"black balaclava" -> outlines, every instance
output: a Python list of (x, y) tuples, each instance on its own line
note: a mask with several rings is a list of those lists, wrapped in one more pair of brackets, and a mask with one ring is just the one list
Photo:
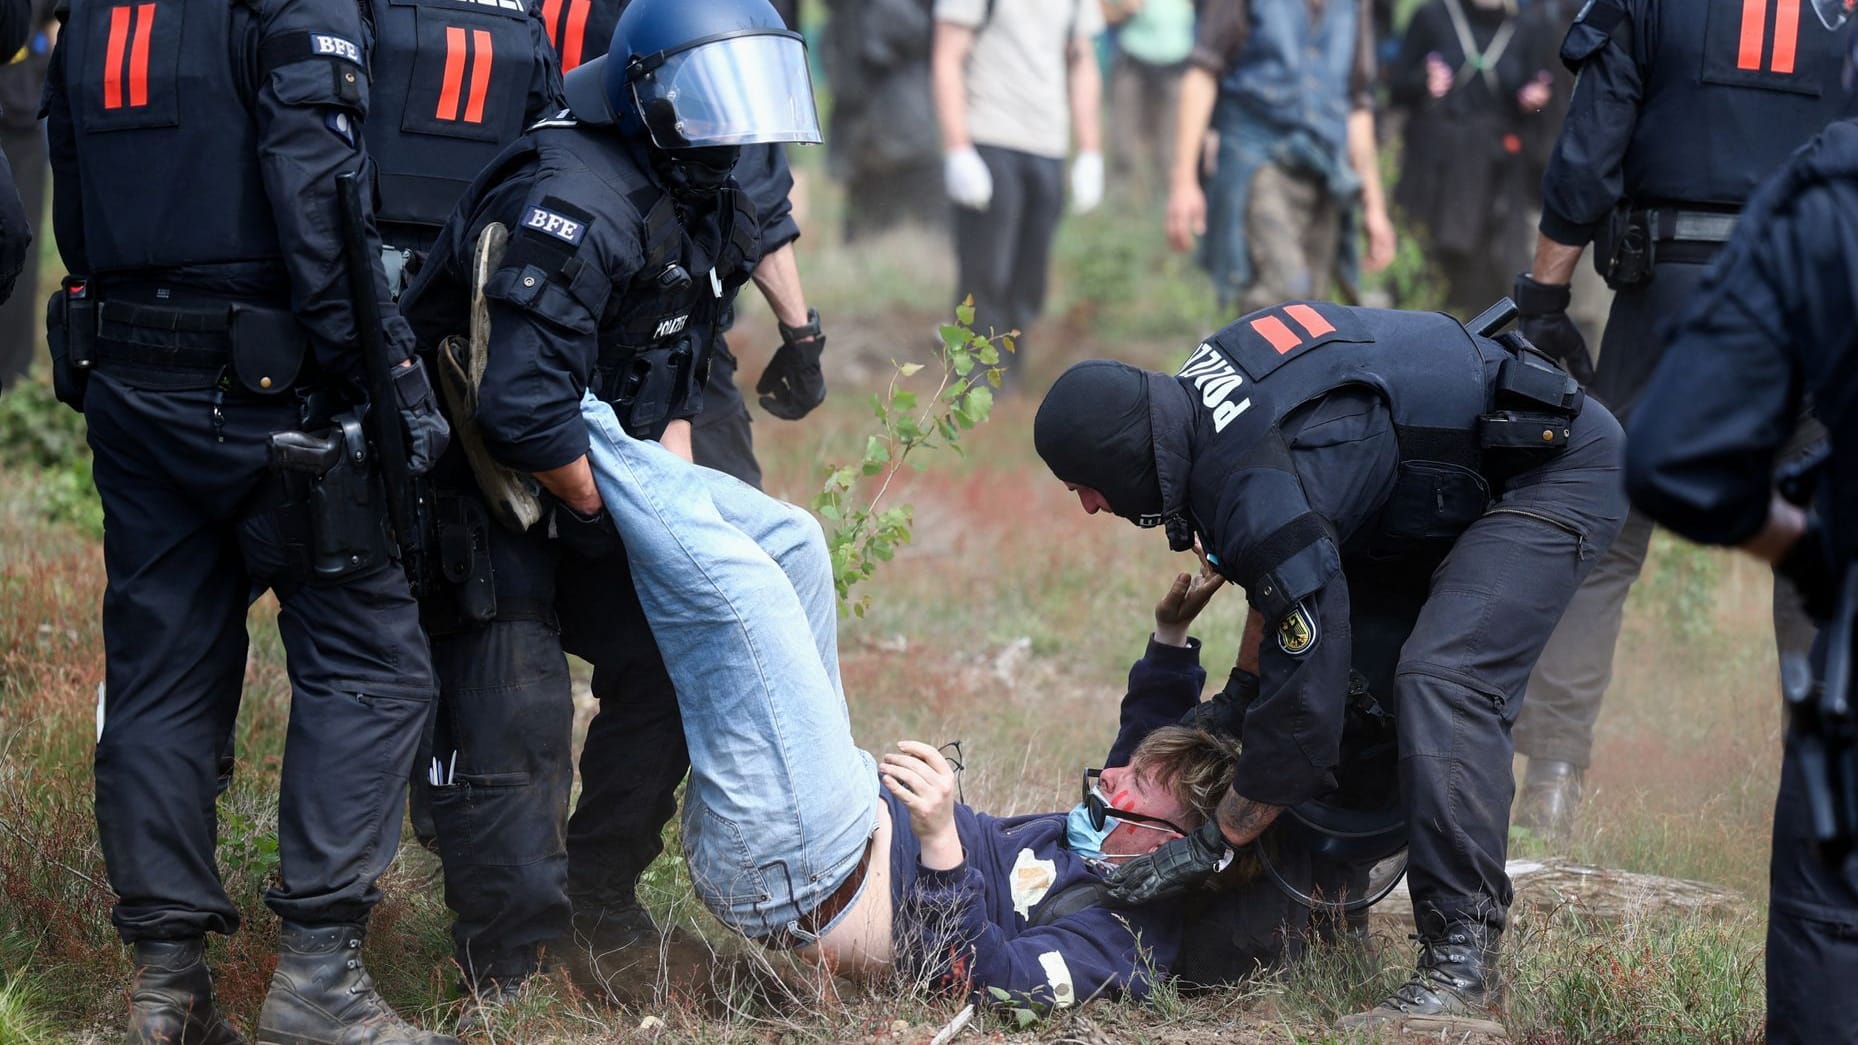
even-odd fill
[(742, 150), (736, 146), (708, 146), (669, 150), (654, 148), (650, 150), (654, 166), (667, 190), (680, 199), (690, 202), (703, 202), (712, 199), (727, 184)]
[(1040, 405), (1034, 423), (1035, 449), (1058, 479), (1100, 491), (1116, 514), (1142, 526), (1160, 525), (1163, 503), (1156, 465), (1146, 372), (1117, 361), (1091, 360), (1073, 365), (1057, 380)]

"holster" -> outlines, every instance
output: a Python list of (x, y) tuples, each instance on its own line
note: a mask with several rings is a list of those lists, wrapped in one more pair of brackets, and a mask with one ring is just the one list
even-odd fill
[(54, 395), (58, 401), (81, 413), (93, 358), (98, 326), (96, 302), (89, 294), (85, 278), (67, 275), (61, 282), (61, 287), (48, 301), (46, 321), (47, 339), (51, 358)]
[(656, 432), (669, 415), (674, 404), (688, 401), (695, 376), (693, 344), (686, 337), (666, 346), (641, 350), (630, 354), (600, 374), (602, 398), (611, 403), (624, 419), (627, 428), (636, 432)]
[(290, 500), (307, 503), (310, 515), (310, 566), (312, 580), (328, 584), (372, 569), (390, 558), (390, 544), (385, 524), (385, 502), (358, 413), (351, 412), (336, 417), (332, 428), (314, 432), (288, 431), (272, 433), (267, 447), (271, 468), (282, 474), (289, 488)]
[(1643, 286), (1652, 281), (1657, 252), (1657, 242), (1650, 211), (1632, 208), (1629, 204), (1622, 204), (1610, 214), (1595, 242), (1594, 261), (1595, 268), (1611, 289), (1622, 290)]
[(496, 586), (490, 551), (489, 518), (479, 499), (465, 495), (442, 493), (435, 497), (439, 560), (442, 573), (458, 615), (465, 623), (480, 624), (496, 618)]
[(1493, 396), (1493, 410), (1479, 417), (1480, 442), (1491, 470), (1499, 476), (1517, 473), (1567, 451), (1573, 422), (1584, 406), (1585, 393), (1576, 380), (1557, 367), (1535, 360), (1534, 349), (1518, 336), (1505, 335), (1502, 340), (1517, 354), (1501, 362)]

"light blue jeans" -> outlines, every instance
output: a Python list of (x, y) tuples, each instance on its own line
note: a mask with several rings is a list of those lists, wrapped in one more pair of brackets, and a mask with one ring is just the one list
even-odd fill
[(581, 404), (591, 437), (590, 461), (603, 500), (623, 539), (640, 600), (677, 691), (691, 763), (682, 821), (682, 844), (699, 897), (718, 918), (753, 939), (784, 931), (807, 940), (795, 923), (843, 884), (855, 870), (876, 827), (877, 778), (874, 760), (854, 744), (839, 675), (835, 593), (824, 535), (812, 515), (717, 471), (691, 465), (656, 443), (627, 436), (609, 406), (590, 395)]

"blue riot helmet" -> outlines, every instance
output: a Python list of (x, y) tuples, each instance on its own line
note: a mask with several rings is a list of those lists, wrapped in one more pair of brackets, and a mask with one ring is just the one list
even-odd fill
[(630, 0), (619, 17), (608, 54), (574, 69), (564, 80), (570, 110), (583, 121), (616, 124), (627, 134), (646, 134), (658, 149), (671, 150), (781, 142), (816, 144), (822, 140), (802, 38), (788, 29), (767, 0)]

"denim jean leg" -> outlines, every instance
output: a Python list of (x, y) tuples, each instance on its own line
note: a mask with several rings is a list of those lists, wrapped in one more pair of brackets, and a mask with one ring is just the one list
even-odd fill
[(582, 402), (592, 435), (590, 458), (603, 498), (622, 535), (642, 605), (677, 689), (692, 766), (686, 802), (684, 845), (701, 898), (718, 916), (751, 937), (788, 928), (844, 882), (862, 857), (875, 824), (876, 778), (874, 761), (854, 745), (834, 663), (822, 658), (815, 627), (824, 597), (814, 590), (806, 605), (779, 561), (754, 538), (798, 531), (791, 508), (738, 484), (723, 486), (731, 523), (712, 495), (718, 475), (693, 466), (658, 445), (626, 436), (609, 407), (590, 397)]
[(840, 702), (844, 703), (837, 644), (837, 594), (833, 579), (830, 556), (820, 524), (809, 512), (791, 503), (775, 500), (739, 480), (711, 472), (704, 474), (712, 500), (725, 521), (743, 531), (781, 567), (802, 604), (821, 659)]

